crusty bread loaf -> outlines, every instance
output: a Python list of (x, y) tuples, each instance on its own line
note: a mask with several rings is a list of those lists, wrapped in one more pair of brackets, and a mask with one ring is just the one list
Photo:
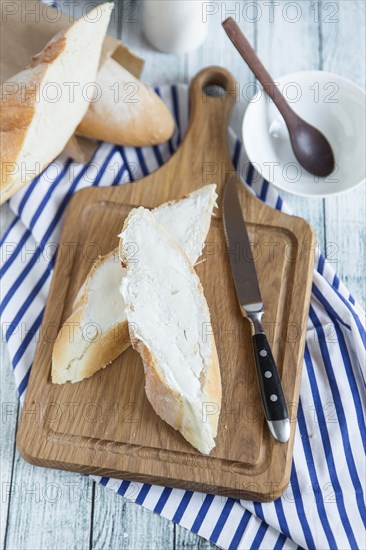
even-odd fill
[[(77, 382), (89, 377), (109, 364), (130, 345), (127, 320), (123, 301), (119, 288), (123, 274), (118, 256), (119, 251), (115, 250), (95, 262), (75, 301), (72, 313), (61, 328), (53, 348), (52, 367), (52, 382), (61, 384), (68, 381)], [(214, 184), (205, 186), (182, 199), (166, 203), (152, 210), (156, 219), (167, 228), (186, 253), (191, 263), (195, 263), (201, 254), (210, 225), (212, 212), (217, 198)]]
[[(145, 374), (145, 388), (148, 399), (159, 416), (184, 436), (186, 440), (202, 453), (209, 454), (215, 445), (221, 402), (221, 379), (215, 343), (210, 327), (210, 314), (200, 281), (185, 252), (149, 210), (140, 207), (131, 211), (125, 222), (120, 241), (120, 255), (123, 267), (127, 270), (122, 280), (121, 291), (125, 304), (132, 345), (142, 356)], [(137, 249), (132, 262), (129, 257), (130, 243), (134, 243)]]
[(97, 75), (98, 93), (97, 100), (91, 104), (85, 116), (77, 129), (78, 134), (88, 137), (111, 142), (117, 144), (131, 146), (143, 146), (159, 144), (170, 138), (174, 129), (174, 120), (169, 110), (160, 98), (152, 89), (141, 82), (112, 58), (108, 58), (101, 67)]
[(97, 7), (86, 15), (72, 23), (68, 29), (55, 36), (40, 53), (34, 56), (29, 67), (3, 83), (1, 87), (0, 118), (1, 138), (0, 160), (1, 166), (0, 199), (1, 204), (38, 174), (61, 152), (88, 110), (92, 91), (88, 86), (95, 81), (103, 42), (110, 18), (113, 4), (107, 3)]

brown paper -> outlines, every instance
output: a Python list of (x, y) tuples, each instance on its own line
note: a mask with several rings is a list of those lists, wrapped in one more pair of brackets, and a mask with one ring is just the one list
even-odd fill
[[(66, 14), (37, 0), (1, 0), (0, 34), (1, 38), (0, 67), (0, 79), (1, 83), (22, 70), (29, 64), (32, 56), (42, 50), (49, 40), (60, 31), (68, 27), (71, 23), (70, 17)], [(100, 66), (110, 57), (111, 57), (136, 77), (139, 78), (145, 61), (134, 55), (120, 40), (108, 35), (105, 39), (102, 52)], [(64, 153), (73, 158), (78, 162), (86, 162), (91, 156), (95, 148), (95, 142), (74, 135), (64, 149)]]

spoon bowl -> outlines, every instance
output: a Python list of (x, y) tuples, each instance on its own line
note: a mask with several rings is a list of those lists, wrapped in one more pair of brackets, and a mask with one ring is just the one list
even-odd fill
[(298, 124), (288, 127), (292, 148), (295, 156), (301, 165), (310, 173), (319, 177), (327, 177), (333, 172), (335, 165), (335, 160), (331, 145), (322, 133), (316, 128), (308, 123), (306, 123), (298, 116)]

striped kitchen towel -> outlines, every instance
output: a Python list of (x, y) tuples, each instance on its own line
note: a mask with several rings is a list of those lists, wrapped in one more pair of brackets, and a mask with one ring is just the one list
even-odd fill
[[(224, 548), (280, 549), (298, 547), (324, 549), (365, 548), (365, 507), (363, 486), (365, 478), (365, 378), (363, 373), (365, 342), (364, 313), (321, 254), (315, 269), (309, 316), (301, 391), (290, 485), (280, 499), (266, 504), (224, 498), (219, 496), (106, 478), (95, 478), (98, 482), (131, 500), (187, 528)], [(82, 165), (62, 157), (56, 160), (39, 176), (9, 201), (15, 217), (1, 241), (1, 315), (20, 398), (24, 397), (51, 279), (63, 219), (68, 202), (76, 191), (89, 186), (122, 185), (145, 175), (161, 166), (176, 151), (187, 126), (189, 105), (186, 85), (160, 87), (157, 91), (174, 114), (177, 129), (171, 140), (161, 146), (138, 149), (120, 147), (102, 142), (88, 165)], [(228, 139), (234, 164), (247, 183), (261, 199), (273, 207), (289, 212), (276, 190), (256, 174), (247, 160), (240, 142), (231, 131)]]

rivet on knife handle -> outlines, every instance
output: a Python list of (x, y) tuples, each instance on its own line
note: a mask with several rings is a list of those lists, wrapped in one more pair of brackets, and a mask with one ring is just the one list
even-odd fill
[(290, 424), (286, 402), (281, 382), (275, 362), (265, 333), (260, 318), (263, 313), (255, 313), (247, 315), (254, 328), (254, 333), (252, 337), (252, 341), (258, 382), (264, 411), (268, 426), (273, 437), (277, 440), (283, 443), (288, 441), (290, 434)]

